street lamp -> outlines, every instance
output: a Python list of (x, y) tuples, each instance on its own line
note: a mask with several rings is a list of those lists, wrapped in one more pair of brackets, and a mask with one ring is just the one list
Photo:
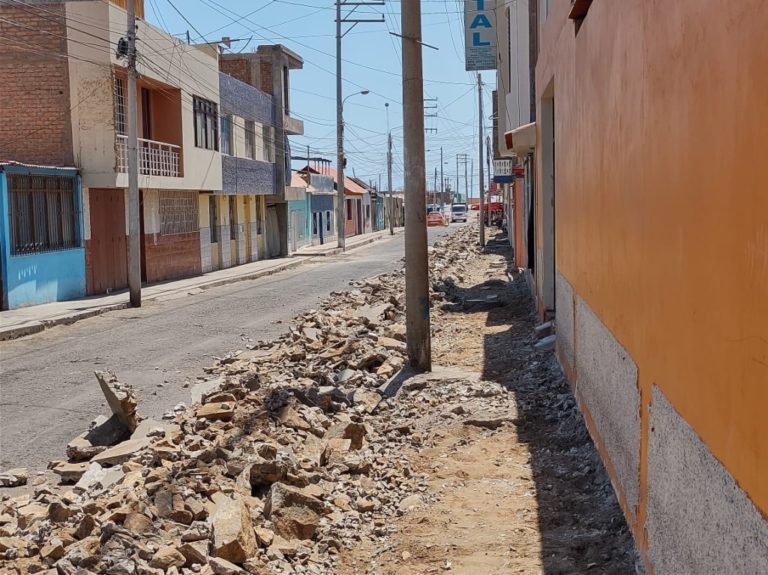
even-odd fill
[(337, 244), (340, 249), (345, 249), (345, 202), (344, 191), (345, 187), (344, 168), (344, 131), (343, 108), (345, 101), (350, 98), (357, 95), (361, 95), (365, 96), (369, 94), (369, 90), (365, 89), (361, 91), (351, 94), (344, 98), (338, 103), (337, 114), (337, 195), (338, 199), (337, 208)]

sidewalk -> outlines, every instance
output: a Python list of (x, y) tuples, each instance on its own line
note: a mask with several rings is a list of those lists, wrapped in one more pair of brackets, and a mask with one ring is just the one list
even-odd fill
[[(337, 243), (335, 239), (326, 244), (302, 248), (298, 250), (292, 255), (293, 257), (310, 256), (332, 256), (342, 253), (341, 249), (337, 247)], [(391, 237), (388, 229), (382, 231), (350, 237), (346, 239), (345, 245), (346, 251), (352, 250), (369, 244), (379, 240)], [(395, 228), (394, 235), (396, 236), (404, 231), (404, 228)]]
[[(65, 325), (108, 312), (129, 307), (127, 289), (107, 295), (95, 296), (76, 300), (57, 302), (0, 312), (0, 341), (14, 339), (37, 333), (57, 325)], [(145, 286), (141, 289), (143, 302), (168, 300), (201, 292), (206, 289), (245, 280), (255, 279), (301, 266), (315, 256), (330, 256), (342, 253), (335, 243), (303, 249), (286, 258), (259, 261), (180, 280)], [(346, 251), (353, 250), (390, 236), (388, 231), (353, 237), (347, 240)], [(402, 232), (401, 228), (394, 231), (396, 235)]]

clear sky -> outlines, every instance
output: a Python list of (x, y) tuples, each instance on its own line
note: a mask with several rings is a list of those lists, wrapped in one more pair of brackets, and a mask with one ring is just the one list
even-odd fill
[[(304, 69), (291, 71), (292, 114), (305, 122), (305, 136), (291, 138), (293, 155), (305, 155), (309, 144), (312, 156), (323, 156), (335, 162), (336, 133), (335, 80), (335, 3), (331, 0), (145, 0), (145, 12), (148, 20), (174, 34), (185, 35), (188, 29), (193, 41), (216, 41), (225, 36), (246, 40), (232, 44), (232, 51), (250, 51), (260, 44), (284, 44), (304, 58)], [(389, 103), (389, 124), (392, 130), (394, 147), (393, 178), (396, 189), (403, 185), (401, 39), (389, 34), (400, 31), (400, 0), (386, 0), (385, 6), (358, 8), (356, 15), (363, 18), (385, 17), (385, 23), (360, 23), (343, 40), (344, 96), (367, 89), (372, 93), (350, 97), (344, 109), (347, 171), (366, 181), (381, 179), (386, 190), (386, 142), (387, 120), (385, 102)], [(426, 118), (427, 173), (433, 175), (440, 162), (440, 148), (443, 147), (444, 173), (454, 187), (456, 178), (456, 154), (467, 153), (474, 161), (474, 182), (477, 187), (478, 142), (477, 93), (475, 75), (464, 70), (463, 0), (422, 0), (423, 41), (439, 49), (424, 48), (425, 98), (437, 98), (437, 102), (425, 102), (425, 106), (438, 105), (425, 113), (438, 115)], [(491, 95), (495, 82), (495, 72), (484, 72), (485, 91), (484, 110), (486, 130), (491, 128)], [(459, 187), (464, 190), (464, 171), (461, 167)], [(185, 22), (175, 6), (190, 23)]]

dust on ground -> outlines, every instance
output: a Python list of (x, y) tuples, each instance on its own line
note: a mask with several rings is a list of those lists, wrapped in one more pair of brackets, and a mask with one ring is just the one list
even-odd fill
[(569, 388), (551, 351), (534, 351), (536, 316), (524, 277), (510, 273), (509, 250), (500, 236), (459, 275), (438, 286), (450, 303), (433, 312), (433, 364), (475, 372), (504, 391), (496, 397), (479, 399), (487, 426), (466, 425), (466, 419), (453, 419), (445, 414), (460, 413), (478, 399), (446, 395), (444, 399), (420, 401), (418, 392), (400, 392), (401, 411), (410, 412), (427, 436), (405, 447), (404, 454), (417, 474), (429, 475), (429, 487), (422, 504), (403, 512), (390, 528), (390, 538), (359, 542), (359, 546), (342, 553), (338, 574), (349, 575), (366, 573), (408, 575), (443, 573), (473, 575), (525, 573), (564, 574), (588, 573), (633, 574), (639, 571), (633, 541), (607, 476)]

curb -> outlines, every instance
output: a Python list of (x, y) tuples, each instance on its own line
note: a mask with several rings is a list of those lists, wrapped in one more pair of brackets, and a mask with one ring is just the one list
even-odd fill
[(371, 244), (372, 243), (388, 238), (393, 238), (401, 233), (401, 230), (397, 230), (393, 235), (383, 234), (360, 241), (348, 246), (343, 250), (340, 248), (333, 248), (324, 252), (312, 253), (296, 253), (291, 255), (291, 257), (299, 257), (303, 258), (318, 257), (324, 257), (337, 255), (357, 249)]
[[(82, 320), (101, 315), (109, 312), (130, 308), (129, 302), (111, 304), (81, 312), (76, 312), (55, 319), (35, 321), (21, 326), (4, 329), (0, 329), (0, 341), (8, 341), (39, 333), (47, 329), (60, 325), (70, 325)], [(306, 260), (296, 260), (279, 265), (272, 268), (251, 273), (213, 281), (193, 287), (197, 289), (203, 290), (247, 280), (253, 280), (298, 267), (304, 264)], [(144, 301), (148, 302), (156, 300), (170, 294), (162, 293), (156, 295), (145, 297)]]

